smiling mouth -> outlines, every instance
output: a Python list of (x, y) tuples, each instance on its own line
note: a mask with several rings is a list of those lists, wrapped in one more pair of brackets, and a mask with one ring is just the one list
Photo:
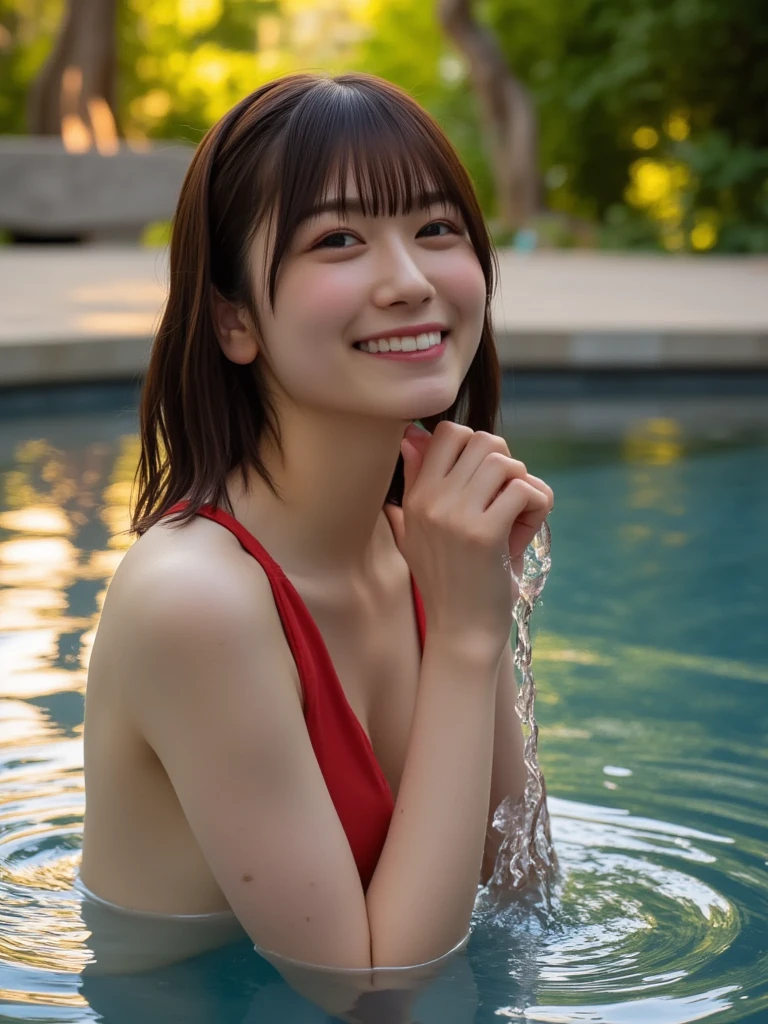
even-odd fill
[(420, 335), (384, 338), (354, 343), (353, 347), (359, 351), (368, 352), (372, 354), (405, 353), (421, 353), (440, 346), (450, 332), (446, 331), (424, 333)]

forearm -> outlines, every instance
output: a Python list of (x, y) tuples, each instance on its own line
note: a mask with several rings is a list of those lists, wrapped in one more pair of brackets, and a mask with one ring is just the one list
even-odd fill
[(499, 674), (499, 659), (462, 651), (460, 644), (431, 642), (428, 634), (424, 652), (417, 701), (400, 788), (386, 842), (367, 893), (373, 966), (393, 966), (423, 963), (442, 955), (462, 938), (468, 930), (480, 875), (486, 832), (492, 770), (496, 693)]

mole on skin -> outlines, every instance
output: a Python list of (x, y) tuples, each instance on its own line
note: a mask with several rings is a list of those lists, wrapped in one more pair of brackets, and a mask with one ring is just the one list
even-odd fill
[(244, 874), (241, 879), (245, 882), (249, 882), (253, 880), (253, 876), (249, 874)]

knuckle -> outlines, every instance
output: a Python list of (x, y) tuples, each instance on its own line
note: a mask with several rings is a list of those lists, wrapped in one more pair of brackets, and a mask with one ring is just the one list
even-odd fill
[(509, 466), (511, 461), (509, 457), (498, 451), (492, 451), (486, 454), (483, 461), (492, 464), (490, 465), (501, 467), (507, 469)]
[(442, 525), (443, 517), (443, 513), (441, 507), (435, 503), (421, 506), (419, 513), (422, 520), (427, 527), (431, 529), (435, 529)]
[(509, 458), (510, 454), (509, 448), (505, 439), (499, 435), (485, 431), (476, 431), (474, 436), (480, 439), (489, 452), (495, 452), (500, 454)]
[(433, 436), (458, 437), (464, 435), (470, 435), (474, 432), (468, 427), (450, 420), (441, 420), (437, 425), (433, 432)]

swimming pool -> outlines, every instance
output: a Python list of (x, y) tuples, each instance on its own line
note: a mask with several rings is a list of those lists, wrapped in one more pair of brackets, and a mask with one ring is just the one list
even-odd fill
[[(520, 910), (477, 922), (467, 953), (413, 1009), (414, 1022), (452, 1024), (509, 1020), (651, 1024), (768, 1020), (768, 753), (768, 402), (764, 395), (682, 394), (658, 386), (617, 393), (507, 381), (504, 425), (514, 451), (554, 487), (552, 570), (533, 624), (539, 744), (562, 871), (551, 921)], [(82, 730), (85, 667), (106, 586), (127, 545), (127, 501), (137, 453), (134, 389), (126, 385), (0, 395), (0, 1020), (121, 1024), (314, 1022), (331, 1019), (297, 996), (245, 942), (145, 975), (87, 979), (88, 937), (70, 884), (79, 859), (83, 807)]]

